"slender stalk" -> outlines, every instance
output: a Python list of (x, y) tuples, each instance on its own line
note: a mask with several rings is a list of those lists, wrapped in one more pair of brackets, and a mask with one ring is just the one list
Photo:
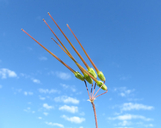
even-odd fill
[(42, 47), (53, 56), (66, 67), (72, 72), (74, 73), (75, 71), (65, 63), (54, 54), (46, 48), (35, 39), (25, 31), (26, 30), (20, 29), (25, 33), (37, 43)]
[(64, 36), (74, 50), (80, 58), (88, 70), (90, 68), (83, 58), (76, 49), (67, 37), (64, 33), (56, 22), (50, 14), (48, 11), (48, 14), (54, 22), (58, 28)]
[[(70, 53), (71, 52), (68, 52), (64, 49), (52, 38), (51, 38), (63, 51), (72, 59), (81, 71), (83, 73), (84, 73), (83, 70), (76, 64), (78, 63)], [(64, 45), (64, 47), (65, 47), (65, 46)]]
[(89, 93), (86, 81), (84, 79), (84, 81), (87, 91), (89, 98), (90, 100), (91, 97)]
[(89, 60), (95, 69), (97, 73), (98, 72), (100, 71), (98, 69), (92, 60), (89, 56), (80, 42), (74, 33), (71, 29), (67, 23), (67, 26), (74, 36), (79, 44), (86, 55)]
[(63, 44), (61, 41), (54, 32), (45, 20), (43, 18), (43, 20), (48, 27), (57, 39), (63, 47), (67, 52), (67, 53), (71, 54), (70, 53), (67, 49)]
[(91, 102), (93, 109), (94, 113), (95, 121), (96, 128), (98, 128), (97, 118), (95, 105), (94, 102)]

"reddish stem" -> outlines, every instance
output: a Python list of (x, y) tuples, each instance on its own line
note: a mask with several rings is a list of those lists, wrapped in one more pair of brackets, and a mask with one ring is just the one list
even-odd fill
[(94, 102), (91, 102), (93, 109), (94, 113), (95, 121), (96, 128), (98, 128), (97, 118), (95, 106)]

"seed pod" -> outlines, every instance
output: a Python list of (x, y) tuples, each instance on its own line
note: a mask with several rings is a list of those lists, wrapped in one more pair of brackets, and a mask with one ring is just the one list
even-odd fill
[(99, 78), (101, 79), (99, 80), (105, 81), (105, 77), (102, 72), (103, 71), (98, 71), (97, 73)]
[(74, 72), (75, 77), (83, 81), (85, 80), (83, 79), (85, 79), (83, 75), (81, 75), (81, 72), (80, 74), (77, 70), (76, 72)]
[(88, 75), (85, 73), (84, 72), (84, 77), (87, 81), (88, 83), (92, 84), (93, 82), (92, 78)]
[(94, 69), (92, 68), (88, 68), (88, 72), (95, 78), (97, 78), (97, 74), (96, 74)]
[[(104, 90), (107, 90), (107, 86), (101, 81), (98, 81), (95, 83)], [(103, 86), (102, 85), (103, 83)], [(102, 87), (101, 87), (101, 86), (102, 86)]]

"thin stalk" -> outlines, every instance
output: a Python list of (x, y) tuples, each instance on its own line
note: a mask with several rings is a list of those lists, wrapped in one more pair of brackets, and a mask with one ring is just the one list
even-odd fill
[(61, 41), (54, 32), (44, 19), (43, 20), (48, 27), (57, 39), (66, 51), (68, 53), (71, 55), (69, 51), (67, 49), (63, 44)]
[[(53, 38), (51, 38), (63, 51), (72, 59), (81, 71), (83, 73), (84, 73), (83, 70), (76, 64), (78, 63), (71, 54), (63, 49)], [(65, 47), (65, 46), (64, 45), (64, 47)]]
[(83, 58), (76, 49), (67, 37), (61, 29), (53, 18), (50, 14), (48, 11), (48, 13), (49, 15), (56, 25), (61, 32), (69, 43), (74, 50), (80, 58), (88, 70), (90, 68)]
[(25, 33), (36, 42), (48, 52), (53, 56), (66, 67), (72, 72), (74, 73), (75, 71), (65, 63), (54, 54), (51, 52), (41, 44), (35, 39), (25, 31), (26, 30), (20, 29)]
[[(105, 84), (105, 80), (104, 83), (102, 85), (97, 91), (94, 96), (95, 98), (96, 95), (104, 84)], [(109, 89), (105, 90), (108, 91), (108, 90)]]
[(96, 87), (96, 83), (95, 83), (92, 96), (94, 96), (95, 89)]
[(96, 128), (98, 128), (97, 118), (95, 105), (94, 102), (91, 102), (93, 109), (94, 113), (95, 121)]
[(108, 92), (108, 90), (105, 90), (107, 91), (95, 97), (96, 98)]
[(79, 44), (86, 55), (89, 60), (95, 69), (97, 73), (98, 72), (100, 71), (98, 69), (92, 60), (89, 56), (80, 42), (74, 33), (71, 29), (67, 23), (67, 26), (74, 36)]
[(91, 97), (89, 93), (86, 81), (84, 79), (84, 81), (87, 91), (89, 98), (90, 100), (91, 98)]

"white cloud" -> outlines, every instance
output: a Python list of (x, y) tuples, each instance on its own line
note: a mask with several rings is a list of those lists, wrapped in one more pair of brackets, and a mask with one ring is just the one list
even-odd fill
[(61, 72), (56, 72), (57, 77), (59, 77), (61, 79), (66, 80), (71, 78), (71, 75), (69, 73)]
[(135, 89), (131, 89), (133, 90), (128, 89), (125, 87), (121, 87), (117, 88), (114, 88), (114, 92), (118, 92), (120, 96), (125, 97), (131, 94), (131, 93), (135, 91)]
[(51, 71), (46, 74), (50, 75), (54, 75), (55, 74), (54, 71)]
[(131, 122), (126, 120), (122, 120), (124, 121), (118, 123), (119, 126), (127, 126), (131, 125)]
[(143, 126), (147, 127), (154, 127), (154, 125), (152, 124), (148, 124)]
[(0, 90), (2, 87), (2, 85), (0, 85)]
[(38, 119), (42, 119), (42, 117), (38, 117)]
[(30, 107), (26, 107), (28, 108), (23, 110), (26, 112), (30, 112), (31, 110), (31, 108)]
[(146, 124), (143, 122), (137, 122), (136, 124), (140, 126), (148, 128), (149, 127), (154, 127), (154, 125), (150, 123), (151, 124)]
[(0, 71), (0, 75), (2, 79), (6, 79), (8, 77), (6, 76), (11, 77), (17, 77), (17, 74), (15, 72), (5, 68), (1, 68)]
[(39, 91), (41, 93), (47, 93), (51, 94), (52, 93), (60, 93), (60, 91), (54, 89), (48, 90), (50, 89), (44, 89), (40, 88)]
[(47, 109), (51, 109), (55, 107), (51, 106), (49, 106), (46, 102), (45, 104), (44, 102), (43, 107)]
[(48, 125), (53, 126), (57, 126), (61, 128), (65, 128), (64, 127), (62, 124), (49, 122), (44, 122)]
[(84, 120), (85, 122), (85, 118), (75, 117), (77, 116), (72, 117), (68, 117), (65, 115), (63, 115), (62, 118), (64, 118), (64, 119), (73, 123), (82, 123)]
[(36, 79), (32, 79), (33, 82), (38, 84), (41, 83), (40, 80)]
[(83, 128), (83, 126), (78, 127), (81, 128)]
[(63, 96), (59, 97), (54, 98), (54, 101), (57, 102), (71, 103), (75, 104), (79, 104), (79, 100), (75, 99), (71, 97)]
[(132, 103), (124, 103), (121, 108), (122, 111), (126, 111), (135, 110), (141, 110), (139, 109), (146, 110), (151, 110), (155, 108), (153, 106), (149, 106), (141, 104), (134, 103), (136, 104)]
[(49, 114), (46, 112), (42, 113), (46, 116)]
[(141, 119), (145, 121), (150, 121), (154, 119), (148, 118), (147, 118), (141, 115), (137, 115), (125, 114), (126, 115), (122, 115), (115, 117), (111, 118), (111, 117), (107, 119), (112, 120), (128, 120), (137, 119)]
[(65, 89), (69, 88), (69, 86), (65, 84), (61, 84), (63, 83), (59, 84)]
[(39, 96), (40, 100), (45, 100), (47, 98)]
[(43, 56), (38, 58), (40, 59), (39, 60), (43, 61), (47, 60), (47, 58)]
[(26, 92), (25, 90), (24, 95), (28, 96), (26, 95), (33, 95), (33, 92)]
[(73, 92), (76, 92), (76, 89), (74, 87), (64, 84), (61, 83), (60, 85), (65, 89), (69, 89)]
[(63, 110), (71, 113), (74, 113), (78, 112), (78, 107), (74, 106), (69, 106), (66, 105), (59, 107), (59, 110)]

